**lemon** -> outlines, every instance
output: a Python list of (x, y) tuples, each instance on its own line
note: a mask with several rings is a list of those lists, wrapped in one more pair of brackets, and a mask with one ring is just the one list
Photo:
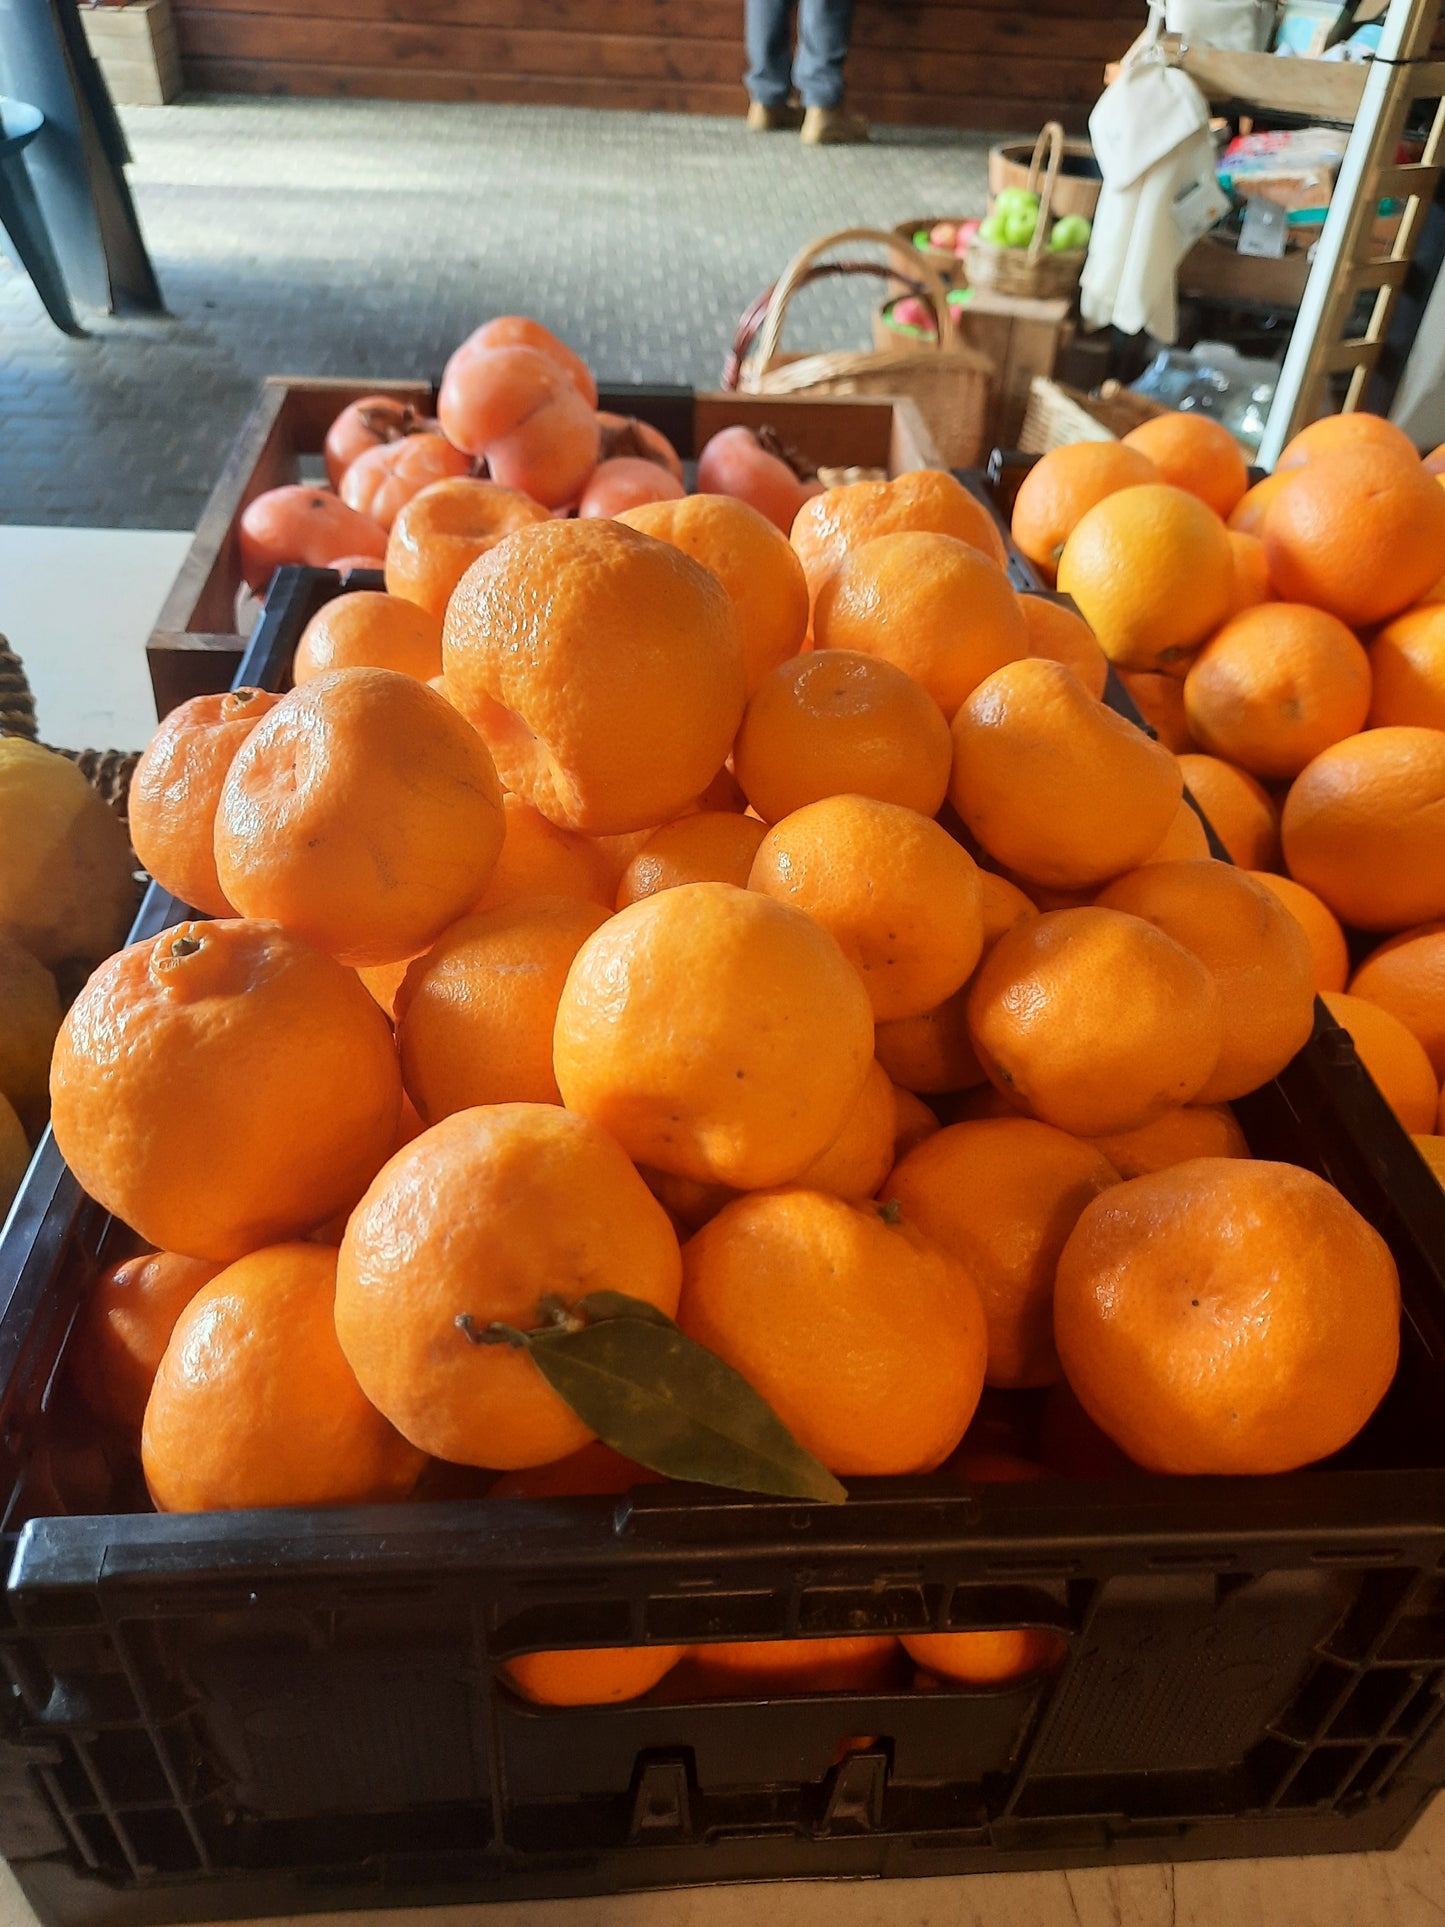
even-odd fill
[(0, 931), (48, 967), (75, 959), (94, 964), (110, 954), (122, 940), (134, 909), (132, 860), (125, 832), (113, 813), (69, 760), (21, 739), (0, 739)]

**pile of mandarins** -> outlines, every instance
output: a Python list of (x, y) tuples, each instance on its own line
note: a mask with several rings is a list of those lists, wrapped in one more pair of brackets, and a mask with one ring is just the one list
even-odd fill
[[(602, 1445), (521, 1347), (478, 1335), (534, 1332), (604, 1292), (641, 1301), (736, 1370), (830, 1473), (1002, 1479), (1137, 1468), (1173, 1474), (1278, 1472), (1322, 1459), (1353, 1439), (1391, 1385), (1399, 1349), (1399, 1282), (1386, 1244), (1333, 1187), (1302, 1167), (1253, 1159), (1230, 1106), (1278, 1074), (1309, 1038), (1321, 989), (1410, 1130), (1433, 1135), (1445, 1049), (1445, 618), (1445, 491), (1378, 423), (1327, 424), (1299, 439), (1251, 536), (1261, 494), (1208, 422), (1168, 416), (1117, 447), (1065, 449), (1039, 463), (1019, 496), (1014, 535), (1089, 617), (1011, 588), (995, 523), (958, 481), (931, 470), (815, 494), (783, 533), (741, 500), (711, 492), (584, 518), (550, 518), (499, 481), (444, 480), (414, 497), (393, 527), (385, 593), (339, 596), (303, 636), (290, 693), (197, 698), (166, 717), (135, 774), (131, 830), (150, 873), (205, 916), (125, 949), (96, 973), (63, 1024), (51, 1075), (55, 1138), (83, 1186), (155, 1249), (99, 1280), (76, 1351), (81, 1392), (139, 1450), (154, 1503), (167, 1510), (360, 1502), (453, 1490), (446, 1467), (486, 1468), (503, 1495), (619, 1491), (652, 1475)], [(686, 1661), (698, 1692), (865, 1681), (898, 1663), (896, 1641), (704, 1647)], [(519, 1658), (517, 1686), (541, 1700), (623, 1698), (650, 1689), (682, 1654), (657, 1647)], [(908, 1637), (918, 1664), (960, 1679), (1007, 1678), (1058, 1656), (1052, 1633), (1027, 1628)], [(1100, 701), (1111, 658), (1154, 714), (1176, 717), (1180, 756)], [(465, 538), (415, 511), (457, 486), (493, 491), (490, 529)], [(1396, 934), (1347, 982), (1342, 924)], [(1212, 859), (1188, 781), (1241, 866)], [(1042, 1434), (1008, 1402), (1041, 1394)]]

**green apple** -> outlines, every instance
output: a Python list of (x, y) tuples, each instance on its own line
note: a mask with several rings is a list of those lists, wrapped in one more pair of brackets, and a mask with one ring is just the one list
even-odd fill
[(1054, 224), (1049, 240), (1049, 249), (1058, 251), (1080, 249), (1088, 246), (1092, 230), (1090, 221), (1081, 215), (1071, 214), (1063, 217)]
[(1004, 214), (1003, 221), (1005, 245), (1018, 248), (1026, 247), (1033, 238), (1038, 222), (1037, 209), (1020, 208)]
[(1005, 217), (997, 213), (989, 215), (978, 228), (978, 238), (992, 245), (999, 246), (1008, 245), (1005, 232)]
[(1039, 195), (1021, 187), (1007, 187), (999, 192), (993, 202), (993, 211), (1006, 216), (1015, 212), (1026, 211), (1036, 215), (1040, 205)]

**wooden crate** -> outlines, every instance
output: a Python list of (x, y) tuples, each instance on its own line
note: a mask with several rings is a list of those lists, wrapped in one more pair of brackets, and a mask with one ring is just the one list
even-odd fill
[[(254, 497), (284, 483), (325, 480), (321, 454), (326, 430), (341, 408), (366, 394), (385, 393), (429, 411), (435, 390), (426, 382), (274, 377), (268, 379), (230, 450), (196, 530), (195, 536), (149, 640), (147, 654), (158, 717), (192, 696), (227, 689), (240, 662), (244, 641), (237, 624), (238, 593), (242, 588), (238, 531), (239, 516)], [(915, 405), (908, 400), (861, 397), (818, 399), (696, 392), (681, 387), (622, 387), (601, 392), (599, 408), (644, 419), (667, 435), (684, 459), (692, 458), (713, 433), (731, 425), (768, 426), (822, 469), (875, 468), (891, 474), (944, 465)]]
[(80, 15), (89, 48), (99, 64), (113, 102), (126, 105), (160, 105), (177, 97), (182, 90), (182, 72), (178, 41), (169, 0), (128, 0), (122, 5), (80, 7)]

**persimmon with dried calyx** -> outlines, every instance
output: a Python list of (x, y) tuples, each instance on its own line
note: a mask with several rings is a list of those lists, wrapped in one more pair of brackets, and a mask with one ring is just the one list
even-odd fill
[(323, 452), (331, 488), (338, 488), (344, 474), (351, 463), (368, 450), (390, 444), (409, 436), (434, 432), (438, 426), (433, 419), (422, 414), (413, 404), (388, 395), (375, 394), (362, 397), (341, 410), (327, 431)]
[(430, 483), (471, 473), (472, 459), (452, 446), (441, 434), (416, 434), (366, 451), (349, 466), (338, 489), (343, 501), (388, 531), (403, 505)]

